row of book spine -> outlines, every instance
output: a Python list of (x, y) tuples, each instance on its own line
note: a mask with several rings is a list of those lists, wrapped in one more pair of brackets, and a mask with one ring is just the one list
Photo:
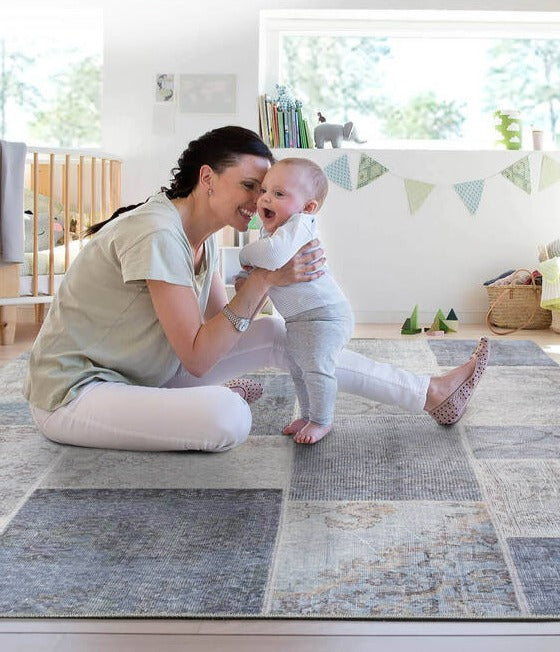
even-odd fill
[(258, 104), (259, 112), (260, 134), (266, 144), (273, 148), (313, 148), (314, 144), (307, 120), (303, 117), (301, 108), (284, 110), (279, 110), (276, 102), (264, 95), (259, 96)]

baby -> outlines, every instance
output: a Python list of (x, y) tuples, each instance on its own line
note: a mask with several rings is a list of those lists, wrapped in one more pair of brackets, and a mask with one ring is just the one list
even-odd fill
[[(283, 428), (283, 434), (292, 435), (297, 443), (312, 444), (324, 437), (331, 430), (337, 390), (335, 371), (337, 356), (351, 337), (354, 324), (352, 310), (343, 292), (327, 269), (323, 266), (324, 274), (312, 282), (273, 287), (269, 293), (270, 299), (286, 322), (288, 359), (300, 409), (300, 418)], [(274, 270), (288, 262), (301, 247), (317, 237), (316, 214), (328, 193), (328, 180), (320, 167), (312, 161), (301, 158), (286, 158), (272, 166), (263, 180), (261, 194), (257, 203), (258, 213), (263, 225), (260, 239), (243, 247), (240, 253), (241, 266), (259, 267)]]

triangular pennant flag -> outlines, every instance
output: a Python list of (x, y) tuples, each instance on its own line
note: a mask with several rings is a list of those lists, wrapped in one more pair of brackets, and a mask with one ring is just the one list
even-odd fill
[(529, 194), (531, 194), (530, 168), (528, 155), (524, 157), (502, 171), (502, 175), (509, 180), (515, 185), (522, 189)]
[(454, 185), (455, 190), (471, 214), (474, 215), (478, 208), (481, 198), (485, 183), (484, 179), (458, 183)]
[(405, 179), (404, 182), (409, 204), (411, 214), (415, 213), (421, 206), (434, 188), (435, 185), (411, 179)]
[(388, 171), (388, 169), (380, 163), (365, 154), (362, 154), (360, 159), (358, 173), (357, 188), (364, 187)]
[(261, 228), (262, 224), (260, 219), (258, 215), (258, 213), (255, 213), (251, 219), (249, 223), (248, 228), (250, 230), (257, 230)]
[(546, 155), (543, 155), (541, 166), (540, 180), (539, 185), (539, 190), (546, 188), (560, 180), (560, 163), (554, 159)]
[(325, 166), (324, 171), (328, 178), (335, 183), (348, 190), (352, 190), (351, 184), (349, 163), (347, 155), (343, 155), (334, 161)]

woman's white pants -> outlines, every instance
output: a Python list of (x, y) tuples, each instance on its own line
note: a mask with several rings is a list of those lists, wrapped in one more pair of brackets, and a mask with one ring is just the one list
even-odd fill
[[(249, 434), (252, 420), (249, 405), (237, 394), (220, 384), (239, 375), (270, 367), (288, 371), (285, 350), (285, 329), (283, 320), (267, 317), (256, 320), (231, 351), (203, 377), (192, 376), (182, 366), (164, 386), (158, 388), (107, 382), (92, 382), (84, 388), (75, 400), (51, 412), (30, 405), (33, 417), (40, 431), (48, 438), (59, 443), (90, 447), (148, 451), (183, 450), (225, 451), (245, 441)], [(362, 396), (383, 403), (397, 405), (410, 412), (421, 412), (424, 406), (430, 378), (400, 369), (390, 364), (376, 362), (359, 354), (345, 349), (339, 357), (336, 374), (339, 391)], [(286, 424), (278, 424), (279, 431)]]

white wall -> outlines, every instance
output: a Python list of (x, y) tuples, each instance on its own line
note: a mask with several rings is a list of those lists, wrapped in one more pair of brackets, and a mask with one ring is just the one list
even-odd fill
[[(463, 323), (482, 323), (487, 307), (487, 296), (480, 284), (513, 267), (526, 267), (533, 271), (537, 264), (537, 245), (560, 237), (560, 181), (539, 191), (540, 168), (543, 154), (560, 160), (560, 156), (551, 152), (493, 151), (475, 152), (324, 149), (305, 151), (305, 155), (324, 167), (342, 155), (349, 155), (351, 191), (331, 182), (329, 194), (318, 218), (330, 268), (343, 286), (352, 304), (357, 322), (402, 323), (417, 303), (424, 325), (430, 325), (436, 310), (440, 308), (446, 313), (453, 307)], [(357, 189), (357, 173), (362, 152), (382, 164), (390, 171), (366, 186)], [(479, 179), (485, 182), (476, 214), (471, 214), (454, 189), (454, 184)], [(500, 173), (526, 155), (529, 159), (532, 189), (530, 195)], [(430, 194), (416, 212), (411, 212), (403, 179), (411, 179), (433, 184)], [(287, 150), (286, 155), (301, 155), (302, 150)]]
[[(447, 184), (487, 176), (511, 159), (511, 153), (377, 152), (375, 157), (402, 175), (439, 184), (422, 209), (411, 217), (403, 190), (391, 176), (352, 194), (333, 186), (325, 211), (323, 235), (330, 263), (351, 298), (358, 320), (401, 321), (417, 302), (422, 313), (429, 316), (436, 309), (454, 307), (464, 321), (480, 320), (486, 299), (478, 283), (510, 266), (536, 266), (535, 243), (560, 237), (560, 219), (556, 218), (560, 201), (559, 187), (529, 196), (500, 177), (489, 182), (477, 217), (471, 218)], [(103, 149), (123, 157), (123, 204), (141, 200), (169, 181), (169, 172), (189, 140), (214, 127), (233, 123), (257, 129), (258, 39), (259, 10), (293, 8), (446, 9), (560, 11), (560, 0), (482, 0), (462, 1), (365, 0), (349, 3), (345, 0), (208, 0), (196, 3), (183, 0), (159, 0), (155, 2), (136, 0), (105, 1)], [(173, 133), (154, 134), (154, 77), (158, 73), (228, 73), (237, 74), (237, 114), (228, 115), (175, 114)], [(332, 158), (333, 152), (311, 152), (311, 156)], [(358, 251), (354, 250), (355, 230), (346, 227), (358, 225)]]

